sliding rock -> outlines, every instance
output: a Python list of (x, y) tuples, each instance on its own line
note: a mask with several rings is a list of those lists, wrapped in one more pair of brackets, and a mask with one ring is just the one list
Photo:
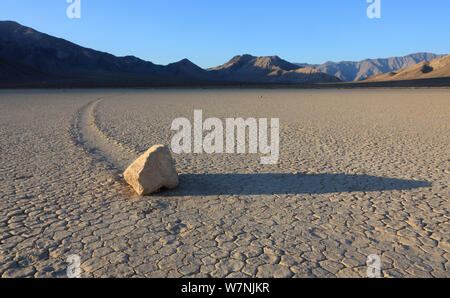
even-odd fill
[(157, 191), (163, 187), (170, 189), (177, 187), (179, 182), (178, 177), (170, 151), (168, 147), (164, 145), (155, 145), (137, 159), (128, 167), (124, 173), (124, 178), (127, 183), (133, 187), (137, 194), (142, 195), (150, 194)]

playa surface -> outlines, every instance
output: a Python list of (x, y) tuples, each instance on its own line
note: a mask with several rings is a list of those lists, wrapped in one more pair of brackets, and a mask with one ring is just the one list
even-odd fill
[[(450, 277), (449, 174), (450, 89), (359, 90), (172, 90), (124, 91), (0, 91), (0, 277), (66, 277), (68, 255), (75, 254), (81, 256), (82, 277), (366, 277), (366, 259), (371, 254), (380, 255), (382, 277)], [(280, 160), (278, 165), (260, 165), (260, 154), (190, 154), (174, 155), (180, 178), (180, 188), (139, 198), (122, 180), (120, 174), (139, 154), (155, 144), (169, 143), (175, 133), (169, 129), (176, 117), (193, 118), (193, 109), (203, 109), (203, 117), (234, 118), (280, 118)]]

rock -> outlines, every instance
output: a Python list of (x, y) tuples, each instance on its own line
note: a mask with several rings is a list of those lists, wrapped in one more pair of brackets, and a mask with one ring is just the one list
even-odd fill
[(133, 162), (124, 172), (124, 178), (127, 183), (132, 186), (138, 195), (144, 195), (153, 193), (164, 187), (171, 189), (177, 187), (179, 182), (178, 177), (170, 151), (168, 147), (164, 145), (155, 145)]

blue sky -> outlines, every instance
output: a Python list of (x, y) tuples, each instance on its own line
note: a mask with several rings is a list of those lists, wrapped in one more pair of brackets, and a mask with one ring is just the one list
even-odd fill
[(0, 20), (13, 20), (42, 32), (69, 40), (80, 45), (111, 53), (119, 56), (132, 55), (161, 65), (187, 58), (202, 67), (210, 67), (224, 63), (236, 55), (247, 53), (259, 56), (277, 55), (292, 62), (322, 63), (328, 61), (357, 60), (403, 55), (416, 52), (427, 51), (438, 53), (450, 53), (450, 0), (381, 0), (381, 19), (369, 19), (365, 13), (369, 4), (364, 0), (280, 0), (276, 1), (254, 0), (81, 0), (81, 19), (68, 19), (65, 11), (69, 4), (64, 0), (0, 0)]

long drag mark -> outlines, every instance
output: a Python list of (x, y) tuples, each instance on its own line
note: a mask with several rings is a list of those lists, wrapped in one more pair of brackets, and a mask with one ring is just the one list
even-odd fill
[(83, 147), (86, 152), (98, 162), (107, 162), (111, 167), (119, 172), (123, 172), (130, 163), (137, 158), (138, 154), (134, 149), (125, 146), (109, 137), (101, 131), (96, 123), (95, 112), (99, 104), (104, 100), (102, 97), (91, 102), (84, 106), (76, 113), (72, 129), (73, 138), (76, 144)]

